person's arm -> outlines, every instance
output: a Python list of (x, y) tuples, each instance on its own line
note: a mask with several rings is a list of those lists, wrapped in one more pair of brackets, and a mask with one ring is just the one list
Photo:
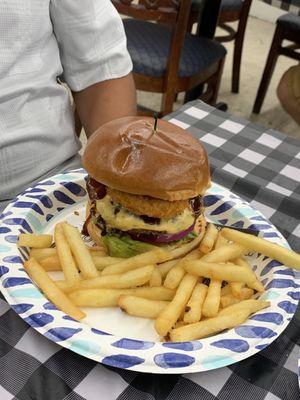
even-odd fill
[(131, 74), (128, 74), (127, 76), (115, 79), (108, 80), (98, 83), (92, 85), (79, 92), (73, 92), (73, 95), (79, 117), (88, 138), (99, 126), (113, 119), (128, 116), (136, 115), (136, 93), (133, 79)]
[(87, 0), (83, 1), (77, 0), (50, 0), (50, 15), (56, 40), (59, 48), (64, 80), (73, 93), (78, 114), (88, 136), (105, 122), (115, 118), (136, 113), (135, 90), (131, 74), (132, 64), (127, 48), (124, 28), (120, 16), (110, 0)]

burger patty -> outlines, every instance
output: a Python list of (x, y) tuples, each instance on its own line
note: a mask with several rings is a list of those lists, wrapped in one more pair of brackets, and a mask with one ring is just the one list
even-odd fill
[(181, 214), (189, 205), (189, 200), (184, 200), (170, 201), (154, 198), (148, 196), (136, 195), (119, 191), (108, 187), (107, 192), (114, 202), (121, 205), (128, 210), (133, 212), (139, 215), (146, 215), (150, 217), (165, 218), (172, 217)]

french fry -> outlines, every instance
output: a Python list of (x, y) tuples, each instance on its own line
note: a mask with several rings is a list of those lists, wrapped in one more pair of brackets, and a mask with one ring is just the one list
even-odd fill
[(62, 267), (59, 259), (57, 253), (56, 255), (47, 257), (48, 258), (43, 258), (39, 260), (40, 265), (44, 268), (45, 271), (62, 271)]
[(172, 260), (161, 263), (157, 265), (157, 267), (161, 273), (162, 279), (166, 279), (165, 278), (170, 270), (180, 261), (177, 259), (174, 260)]
[[(91, 252), (92, 258), (97, 269), (99, 271), (110, 265), (112, 265), (123, 260), (121, 258), (98, 255)], [(57, 254), (55, 254), (55, 255), (40, 259), (40, 263), (46, 271), (58, 271), (62, 270), (62, 268)]]
[(124, 290), (118, 289), (90, 289), (86, 290), (78, 290), (68, 293), (68, 298), (76, 305), (82, 307), (102, 308), (105, 307), (118, 307), (118, 300), (121, 295), (124, 294), (130, 293), (130, 289), (122, 289)]
[(239, 300), (243, 300), (250, 299), (254, 294), (254, 290), (250, 288), (246, 287), (242, 288), (242, 290), (239, 298), (241, 299)]
[(38, 261), (40, 261), (43, 259), (54, 256), (57, 256), (57, 253), (56, 248), (44, 248), (38, 249), (32, 248), (30, 251), (30, 257), (34, 258)]
[(86, 244), (86, 247), (91, 254), (93, 258), (94, 257), (98, 256), (101, 257), (108, 257), (106, 250), (98, 247), (94, 247), (88, 246)]
[(176, 342), (182, 342), (195, 340), (203, 338), (210, 335), (215, 334), (224, 330), (232, 328), (245, 322), (249, 315), (249, 309), (245, 309), (238, 312), (224, 315), (218, 315), (217, 317), (211, 318), (192, 324), (184, 326), (174, 329), (170, 332), (170, 337), (171, 341)]
[(140, 287), (132, 289), (128, 289), (127, 288), (128, 292), (124, 294), (130, 294), (134, 296), (145, 298), (151, 300), (157, 300), (168, 301), (172, 300), (175, 294), (175, 291), (170, 289), (165, 288), (162, 286), (158, 287)]
[(164, 286), (171, 289), (176, 289), (179, 285), (181, 281), (186, 273), (185, 269), (183, 267), (183, 261), (186, 260), (194, 260), (200, 258), (200, 253), (198, 249), (194, 250), (193, 250), (181, 259), (169, 272), (166, 277), (164, 282)]
[[(30, 253), (30, 257), (34, 258), (38, 261), (52, 257), (58, 257), (57, 253), (57, 249), (54, 247), (55, 248), (51, 248), (31, 249)], [(88, 247), (87, 245), (87, 248), (92, 255), (93, 258), (97, 258), (99, 256), (100, 258), (103, 257), (107, 258), (107, 255), (102, 251), (96, 250), (95, 251), (93, 247)], [(115, 258), (115, 262), (118, 262), (119, 259)]]
[(107, 255), (106, 249), (105, 249), (104, 245), (102, 246), (90, 246), (88, 247), (89, 251), (93, 254), (94, 253), (96, 253), (100, 255), (100, 253), (103, 253), (103, 255)]
[(218, 313), (220, 305), (221, 291), (221, 287), (222, 281), (218, 280), (211, 279), (210, 282), (208, 289), (207, 294), (202, 307), (202, 312), (203, 316), (208, 317), (215, 317)]
[(149, 285), (151, 287), (158, 287), (162, 285), (162, 277), (160, 272), (158, 268), (155, 265), (155, 267), (150, 278)]
[(228, 245), (229, 243), (225, 237), (223, 236), (222, 235), (220, 230), (218, 233), (218, 236), (215, 243), (214, 248), (214, 249), (218, 249), (220, 247)]
[(242, 291), (242, 290), (245, 285), (243, 282), (229, 282), (228, 284), (230, 288), (233, 295), (237, 298), (241, 299)]
[(186, 273), (186, 272), (181, 263), (180, 261), (179, 263), (170, 270), (166, 277), (164, 282), (164, 286), (171, 289), (176, 289), (179, 285), (181, 281)]
[(202, 307), (207, 294), (207, 286), (201, 283), (198, 283), (195, 287), (185, 309), (185, 311), (183, 319), (184, 323), (190, 324), (193, 323), (200, 321), (202, 312)]
[(155, 329), (161, 336), (165, 336), (170, 330), (174, 325), (179, 318), (187, 303), (198, 280), (198, 278), (194, 276), (190, 275), (185, 275), (181, 282), (173, 299), (170, 303), (159, 315), (155, 322)]
[(270, 306), (270, 302), (261, 300), (249, 299), (248, 300), (244, 300), (239, 302), (239, 303), (232, 305), (221, 310), (220, 310), (218, 315), (225, 315), (233, 313), (238, 312), (241, 310), (247, 309), (251, 311), (251, 314)]
[(74, 285), (81, 280), (80, 275), (72, 255), (70, 247), (67, 241), (63, 232), (62, 224), (57, 224), (55, 227), (54, 238), (60, 264), (62, 268), (64, 274), (65, 280), (69, 283)]
[(191, 261), (185, 261), (184, 266), (187, 272), (190, 274), (212, 279), (222, 280), (229, 282), (229, 281), (250, 283), (253, 282), (253, 271), (244, 266), (238, 266), (229, 263), (225, 264), (217, 264), (213, 263), (205, 262), (201, 260)]
[(209, 223), (206, 230), (205, 234), (200, 244), (199, 248), (201, 252), (205, 254), (209, 253), (212, 249), (218, 236), (218, 230), (213, 223)]
[(151, 300), (133, 296), (129, 295), (121, 295), (118, 301), (118, 304), (121, 309), (129, 315), (139, 317), (151, 319), (155, 319), (159, 314), (169, 303), (168, 301)]
[(51, 245), (53, 240), (52, 235), (48, 235), (44, 234), (42, 235), (28, 234), (21, 233), (18, 240), (17, 244), (19, 247), (23, 247), (38, 248), (38, 249), (43, 248), (49, 248)]
[(258, 279), (256, 275), (249, 264), (246, 260), (242, 258), (239, 258), (235, 261), (237, 265), (246, 267), (247, 268), (252, 272), (253, 280), (252, 282), (247, 284), (249, 287), (261, 293), (265, 291), (264, 287), (260, 281)]
[(92, 258), (95, 265), (98, 271), (102, 271), (105, 267), (116, 264), (117, 263), (123, 260), (122, 258), (112, 257), (105, 255), (100, 255), (95, 252), (91, 252)]
[(74, 288), (74, 285), (70, 285), (65, 281), (57, 281), (56, 284), (62, 291), (67, 293), (75, 290), (105, 288), (121, 289), (130, 288), (143, 285), (149, 281), (154, 270), (154, 266), (146, 266), (121, 274), (102, 276), (96, 278), (85, 280), (81, 280)]
[(234, 295), (226, 294), (228, 295), (221, 296), (220, 300), (220, 304), (221, 308), (225, 308), (230, 306), (232, 305), (240, 302), (240, 298), (239, 300), (238, 298), (233, 296)]
[(169, 289), (162, 287), (155, 288), (145, 287), (140, 287), (133, 289), (92, 289), (78, 290), (70, 293), (68, 296), (74, 304), (84, 307), (114, 307), (118, 306), (118, 300), (121, 295), (131, 295), (136, 297), (140, 297), (151, 300), (161, 300), (170, 301), (174, 296), (175, 292)]
[(230, 287), (228, 283), (226, 286), (225, 284), (225, 286), (221, 288), (221, 296), (228, 295), (232, 295), (232, 292)]
[(222, 228), (222, 235), (226, 238), (235, 242), (243, 246), (249, 251), (261, 253), (267, 256), (280, 262), (285, 265), (295, 269), (300, 270), (300, 255), (293, 251), (285, 248), (261, 238), (248, 234), (235, 230), (227, 228)]
[(214, 250), (207, 254), (202, 257), (202, 261), (213, 263), (224, 263), (230, 260), (235, 259), (247, 253), (247, 249), (244, 246), (234, 243), (232, 244), (225, 245)]
[(202, 235), (200, 235), (197, 237), (192, 241), (177, 248), (173, 250), (171, 250), (171, 258), (174, 259), (185, 256), (186, 254), (190, 253), (193, 249), (197, 248), (202, 239)]
[(89, 279), (94, 278), (98, 276), (98, 272), (96, 268), (91, 255), (84, 243), (79, 232), (75, 227), (68, 224), (65, 221), (62, 225), (63, 231), (65, 235), (78, 266), (82, 274), (85, 279)]
[(49, 300), (59, 309), (67, 314), (73, 318), (77, 320), (84, 318), (86, 314), (73, 304), (64, 293), (60, 290), (35, 259), (32, 258), (24, 263), (24, 267), (30, 276), (35, 282)]
[(184, 326), (185, 326), (188, 324), (186, 323), (182, 320), (179, 320), (175, 323), (174, 328), (174, 329), (177, 328)]
[(149, 251), (150, 252), (143, 253), (133, 257), (125, 259), (124, 260), (113, 265), (108, 266), (102, 271), (102, 275), (110, 275), (123, 273), (138, 268), (148, 265), (159, 263), (170, 259), (171, 257), (170, 252), (165, 251), (159, 248), (154, 249)]

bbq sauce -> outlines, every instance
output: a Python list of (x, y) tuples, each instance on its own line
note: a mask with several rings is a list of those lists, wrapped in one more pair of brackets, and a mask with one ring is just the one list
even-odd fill
[(92, 202), (98, 199), (100, 200), (101, 199), (105, 197), (106, 195), (107, 189), (106, 191), (106, 186), (97, 181), (90, 177), (88, 177), (86, 185), (89, 197)]
[(201, 196), (197, 196), (195, 197), (190, 199), (189, 202), (192, 209), (196, 218), (201, 214), (201, 210), (203, 207), (203, 201)]
[(95, 201), (92, 201), (90, 205), (90, 213), (85, 222), (82, 229), (81, 233), (85, 236), (89, 236), (89, 234), (87, 228), (88, 225), (92, 217), (94, 217), (96, 214), (96, 205)]
[(82, 234), (85, 236), (89, 236), (87, 229), (87, 226), (90, 221), (91, 217), (95, 216), (96, 212), (96, 200), (104, 198), (106, 194), (106, 186), (97, 181), (90, 177), (88, 177), (86, 184), (87, 191), (89, 196), (91, 205), (90, 206), (90, 214), (87, 218), (83, 226), (82, 230)]
[(145, 223), (155, 225), (159, 225), (160, 223), (160, 218), (154, 217), (150, 217), (146, 215), (141, 215), (139, 216)]
[(90, 221), (91, 217), (91, 215), (89, 215), (85, 221), (81, 232), (83, 236), (89, 236), (88, 229), (87, 231), (87, 226)]

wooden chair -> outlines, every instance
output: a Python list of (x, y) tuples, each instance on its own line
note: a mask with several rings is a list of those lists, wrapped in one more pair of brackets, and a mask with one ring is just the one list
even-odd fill
[[(272, 76), (277, 61), (278, 55), (284, 55), (295, 60), (300, 61), (300, 52), (296, 51), (300, 49), (300, 17), (292, 14), (286, 14), (278, 18), (275, 32), (264, 70), (254, 104), (253, 113), (259, 114)], [(291, 44), (283, 46), (283, 42), (285, 39), (293, 43)]]
[[(201, 99), (212, 105), (216, 103), (226, 52), (225, 48), (218, 42), (187, 33), (187, 28), (190, 14), (191, 0), (141, 0), (133, 2), (132, 0), (111, 0), (120, 13), (131, 17), (123, 20), (127, 39), (127, 46), (133, 62), (133, 74), (137, 90), (161, 93), (163, 94), (160, 116), (166, 115), (172, 111), (176, 93), (181, 92), (186, 92), (202, 83), (206, 84), (207, 90), (202, 94)], [(150, 110), (143, 109), (139, 112), (144, 115), (150, 115)]]
[[(218, 26), (229, 34), (221, 36), (217, 36), (214, 38), (220, 42), (225, 42), (234, 41), (234, 49), (232, 71), (232, 93), (238, 93), (239, 91), (241, 62), (244, 38), (249, 12), (252, 0), (222, 0), (220, 10)], [(195, 18), (197, 10), (201, 8), (202, 4), (202, 0), (192, 0), (192, 20), (189, 24), (196, 22), (197, 18)], [(230, 25), (228, 23), (234, 22), (238, 21), (237, 31)]]
[[(218, 26), (229, 33), (227, 35), (216, 37), (216, 39), (222, 42), (234, 41), (234, 49), (232, 71), (232, 93), (239, 93), (241, 61), (243, 47), (244, 37), (248, 19), (249, 12), (252, 0), (222, 0), (220, 16)], [(237, 31), (235, 30), (227, 23), (237, 21), (238, 21)]]

